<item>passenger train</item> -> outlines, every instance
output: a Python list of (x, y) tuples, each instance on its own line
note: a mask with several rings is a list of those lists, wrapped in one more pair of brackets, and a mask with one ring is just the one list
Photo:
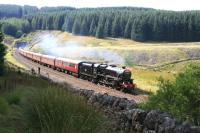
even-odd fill
[(118, 67), (115, 65), (102, 64), (98, 63), (85, 61), (75, 60), (64, 58), (47, 55), (45, 55), (24, 50), (23, 49), (19, 49), (20, 54), (28, 59), (53, 69), (56, 70), (72, 75), (78, 78), (84, 79), (92, 82), (96, 84), (99, 84), (114, 88), (115, 89), (120, 90), (126, 92), (131, 92), (131, 94), (136, 87), (136, 85), (137, 84), (133, 83), (133, 79), (131, 79), (132, 75), (131, 71), (125, 67)]

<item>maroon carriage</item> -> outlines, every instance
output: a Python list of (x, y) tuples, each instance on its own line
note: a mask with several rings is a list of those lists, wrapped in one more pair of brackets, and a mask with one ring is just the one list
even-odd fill
[(66, 73), (72, 74), (78, 76), (78, 66), (81, 61), (69, 59), (63, 58), (56, 58), (55, 61), (55, 67), (60, 70), (63, 71), (68, 72)]
[(42, 55), (37, 53), (34, 53), (33, 56), (33, 60), (39, 63), (41, 62)]
[(49, 67), (50, 67), (54, 68), (55, 64), (55, 58), (57, 57), (46, 55), (42, 55), (41, 59), (41, 63)]

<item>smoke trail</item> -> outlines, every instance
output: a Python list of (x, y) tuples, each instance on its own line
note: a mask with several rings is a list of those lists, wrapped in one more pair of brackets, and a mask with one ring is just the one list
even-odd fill
[(59, 41), (54, 35), (50, 34), (46, 34), (41, 36), (40, 36), (39, 40), (40, 40), (34, 47), (33, 45), (33, 49), (41, 49), (43, 54), (53, 55), (53, 56), (70, 58), (73, 59), (77, 59), (87, 61), (95, 60), (96, 61), (101, 61), (113, 64), (122, 65), (124, 65), (124, 60), (120, 55), (115, 52), (103, 49), (99, 49), (96, 47), (91, 47), (85, 46), (81, 44), (74, 41), (68, 41), (64, 43), (60, 43)]

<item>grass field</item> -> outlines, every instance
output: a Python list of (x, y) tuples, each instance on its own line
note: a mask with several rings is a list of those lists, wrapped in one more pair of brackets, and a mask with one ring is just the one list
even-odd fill
[[(102, 39), (98, 39), (94, 37), (82, 36), (75, 36), (69, 33), (57, 31), (37, 31), (39, 32), (31, 33), (26, 37), (30, 39), (32, 37), (31, 45), (29, 46), (35, 51), (42, 51), (42, 47), (36, 45), (42, 42), (42, 37), (45, 35), (50, 35), (56, 38), (55, 45), (67, 45), (66, 41), (67, 42), (71, 42), (71, 41), (75, 42), (84, 46), (82, 53), (86, 52), (92, 49), (95, 50), (102, 51), (101, 55), (105, 52), (104, 50), (110, 51), (112, 53), (106, 56), (113, 55), (117, 55), (116, 60), (120, 59), (118, 57), (122, 58), (125, 65), (129, 67), (133, 70), (134, 79), (139, 88), (146, 90), (155, 92), (158, 89), (157, 84), (158, 83), (157, 79), (161, 76), (166, 79), (173, 80), (175, 75), (183, 70), (185, 66), (191, 63), (195, 63), (199, 61), (188, 61), (180, 63), (169, 65), (161, 69), (157, 70), (147, 69), (149, 67), (156, 67), (164, 64), (187, 59), (200, 58), (200, 42), (182, 43), (176, 43), (160, 42), (162, 43), (154, 42), (146, 42), (148, 43), (138, 42), (126, 39), (116, 39), (110, 38)], [(51, 42), (48, 43), (44, 45), (50, 45)], [(144, 67), (137, 67), (142, 66)], [(103, 57), (106, 58), (108, 57)]]
[(200, 64), (200, 60), (192, 60), (190, 61), (186, 61), (178, 63), (166, 65), (166, 66), (156, 70), (149, 69), (145, 68), (135, 67), (132, 68), (133, 74), (134, 74), (133, 77), (139, 88), (143, 89), (147, 91), (154, 92), (158, 89), (158, 79), (161, 77), (167, 80), (174, 80), (176, 75), (181, 72), (185, 72), (184, 71), (188, 65), (193, 64)]
[(16, 72), (10, 70), (2, 77), (0, 77), (0, 132), (3, 133), (48, 133), (67, 133), (65, 132), (74, 133), (82, 132), (84, 133), (102, 131), (102, 132), (108, 130), (105, 128), (101, 128), (107, 119), (103, 116), (101, 112), (92, 107), (86, 104), (86, 100), (82, 97), (78, 97), (72, 94), (66, 90), (67, 86), (63, 87), (53, 84), (39, 78), (25, 74)]

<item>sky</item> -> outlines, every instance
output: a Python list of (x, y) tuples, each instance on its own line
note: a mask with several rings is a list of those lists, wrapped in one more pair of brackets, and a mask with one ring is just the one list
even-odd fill
[(190, 10), (200, 10), (200, 0), (0, 0), (0, 4), (7, 4), (26, 5), (31, 5), (39, 7), (46, 6), (69, 6), (78, 8), (87, 7), (111, 7), (122, 6), (141, 7), (146, 7), (158, 9), (171, 10), (177, 11)]

